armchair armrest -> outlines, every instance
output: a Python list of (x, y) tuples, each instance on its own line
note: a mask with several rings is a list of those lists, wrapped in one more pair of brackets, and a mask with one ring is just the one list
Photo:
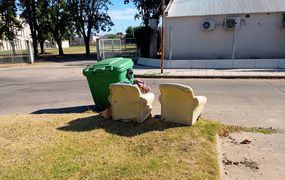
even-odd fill
[(207, 101), (207, 98), (204, 96), (195, 96), (194, 99), (195, 106), (205, 105)]
[(142, 94), (141, 97), (144, 102), (149, 106), (151, 106), (154, 100), (155, 96), (153, 93), (149, 92), (149, 93)]
[(195, 96), (194, 99), (194, 108), (193, 115), (195, 120), (200, 116), (202, 112), (207, 101), (207, 98), (203, 96)]

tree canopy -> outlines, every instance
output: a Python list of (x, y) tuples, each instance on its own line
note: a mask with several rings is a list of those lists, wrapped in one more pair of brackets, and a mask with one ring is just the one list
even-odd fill
[(69, 38), (74, 33), (74, 29), (73, 27), (74, 23), (72, 21), (72, 12), (66, 0), (49, 0), (48, 13), (49, 11), (48, 25), (49, 23), (49, 29), (52, 34), (54, 39), (58, 46), (59, 51), (59, 55), (63, 55), (62, 41)]
[(17, 18), (17, 12), (16, 1), (14, 0), (0, 0), (0, 38), (3, 39), (3, 38), (7, 39), (11, 41), (16, 37), (17, 33), (22, 27), (21, 23)]
[(110, 17), (107, 12), (108, 10), (108, 5), (112, 5), (111, 4), (110, 0), (71, 0), (70, 8), (72, 12), (73, 18), (77, 32), (84, 37), (86, 53), (88, 56), (90, 53), (90, 40), (92, 33), (97, 33), (101, 30), (102, 31), (110, 31), (110, 27), (114, 25), (113, 24)]
[(38, 45), (37, 37), (38, 23), (37, 21), (38, 17), (36, 7), (36, 1), (34, 0), (20, 0), (19, 6), (20, 5), (22, 11), (21, 16), (21, 17), (25, 19), (25, 21), (29, 24), (30, 28), (31, 34), (33, 41), (34, 56), (37, 57), (38, 55), (38, 48), (37, 43)]
[[(135, 18), (139, 19), (140, 17), (143, 21), (143, 23), (145, 27), (149, 27), (150, 19), (155, 19), (159, 20), (162, 14), (162, 0), (124, 0), (124, 3), (127, 4), (131, 2), (137, 7), (138, 12), (139, 13), (135, 15)], [(170, 0), (165, 0), (165, 5), (167, 5), (168, 4)]]

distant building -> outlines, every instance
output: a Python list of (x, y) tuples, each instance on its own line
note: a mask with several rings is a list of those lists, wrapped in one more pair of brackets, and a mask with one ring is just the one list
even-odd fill
[[(57, 48), (58, 50), (58, 46), (56, 42), (54, 41), (52, 41), (46, 40), (44, 46), (44, 48), (48, 49), (53, 48)], [(63, 40), (62, 43), (62, 48), (69, 48), (70, 46), (70, 44), (68, 40)]]
[(100, 39), (118, 39), (125, 38), (125, 35), (122, 33), (119, 33), (115, 34), (106, 34), (100, 37)]
[[(74, 39), (69, 41), (70, 46), (74, 46), (85, 45), (84, 38), (82, 37), (74, 37)], [(96, 43), (96, 40), (101, 37), (97, 36), (91, 36), (90, 40), (90, 44), (93, 45), (97, 44)]]
[[(29, 25), (26, 23), (24, 23), (22, 19), (18, 19), (21, 21), (22, 21), (22, 26), (23, 28), (19, 31), (18, 31), (15, 39), (14, 40), (14, 45), (16, 50), (28, 49), (27, 48), (27, 41), (32, 42), (32, 39), (30, 35), (31, 34)], [(11, 44), (7, 39), (3, 39), (1, 40), (0, 41), (0, 50), (10, 50), (12, 49)]]

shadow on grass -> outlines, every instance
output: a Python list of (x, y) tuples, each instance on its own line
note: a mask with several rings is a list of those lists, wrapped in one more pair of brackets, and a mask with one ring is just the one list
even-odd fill
[(147, 120), (142, 124), (133, 123), (129, 122), (129, 123), (124, 122), (105, 119), (98, 115), (97, 115), (85, 118), (81, 118), (71, 121), (65, 126), (57, 128), (58, 130), (65, 131), (84, 132), (93, 130), (98, 129), (103, 129), (107, 132), (113, 134), (115, 134), (121, 136), (130, 137), (139, 135), (147, 132), (154, 131), (163, 131), (170, 128), (180, 127), (184, 126), (178, 124), (162, 122), (160, 120), (152, 118)]
[(61, 108), (47, 109), (43, 109), (32, 112), (31, 114), (56, 114), (73, 113), (81, 113), (91, 110), (95, 111), (99, 111), (97, 107), (93, 105), (89, 105), (87, 106), (83, 106), (69, 107)]

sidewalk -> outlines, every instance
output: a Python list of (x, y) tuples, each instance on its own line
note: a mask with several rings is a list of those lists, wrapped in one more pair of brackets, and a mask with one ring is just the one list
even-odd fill
[(224, 79), (237, 78), (248, 79), (252, 78), (269, 79), (285, 79), (285, 69), (164, 69), (164, 74), (161, 74), (159, 68), (155, 68), (146, 66), (136, 65), (134, 68), (134, 72), (136, 77), (141, 78), (226, 78)]

